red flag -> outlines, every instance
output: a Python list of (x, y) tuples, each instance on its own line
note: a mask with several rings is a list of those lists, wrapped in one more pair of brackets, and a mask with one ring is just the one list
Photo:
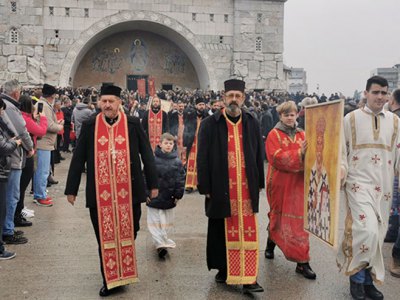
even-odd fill
[(146, 95), (146, 84), (145, 79), (137, 79), (137, 83), (138, 91), (139, 95), (144, 98)]
[(148, 80), (149, 90), (149, 95), (153, 97), (156, 93), (155, 86), (155, 79), (152, 77), (151, 76)]

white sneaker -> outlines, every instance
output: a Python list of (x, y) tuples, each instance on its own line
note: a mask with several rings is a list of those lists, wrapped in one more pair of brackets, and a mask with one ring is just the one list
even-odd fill
[(21, 215), (25, 218), (32, 218), (34, 217), (34, 213), (33, 213), (30, 211), (24, 209), (21, 211)]
[(33, 214), (34, 214), (34, 210), (30, 209), (26, 207), (24, 207), (24, 211), (25, 210), (32, 213)]

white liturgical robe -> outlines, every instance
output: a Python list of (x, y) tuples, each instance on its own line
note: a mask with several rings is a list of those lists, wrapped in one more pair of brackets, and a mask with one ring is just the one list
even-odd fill
[(343, 241), (339, 248), (337, 262), (340, 269), (344, 268), (346, 275), (352, 275), (365, 268), (369, 268), (374, 281), (383, 282), (385, 272), (382, 251), (383, 242), (387, 229), (393, 190), (394, 171), (398, 170), (400, 150), (399, 131), (399, 118), (391, 112), (382, 111), (376, 115), (367, 107), (353, 111), (344, 117), (344, 132), (345, 144), (343, 148), (342, 166), (346, 171), (344, 182), (344, 193), (347, 210)]

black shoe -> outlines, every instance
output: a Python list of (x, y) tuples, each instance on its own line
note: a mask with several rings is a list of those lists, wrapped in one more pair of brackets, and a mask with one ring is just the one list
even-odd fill
[(106, 297), (110, 295), (111, 294), (107, 287), (106, 286), (102, 286), (99, 292), (99, 296), (104, 297)]
[(14, 233), (14, 235), (19, 236), (25, 235), (23, 234), (25, 233), (21, 230), (15, 230)]
[(168, 252), (167, 249), (163, 248), (159, 248), (158, 250), (157, 248), (159, 258), (164, 258)]
[(243, 285), (243, 292), (246, 293), (263, 292), (264, 292), (264, 290), (257, 282), (253, 284), (251, 284)]
[(49, 182), (47, 182), (47, 187), (51, 187), (53, 185)]
[(32, 226), (32, 222), (31, 222), (27, 220), (23, 217), (19, 217), (19, 218), (14, 219), (14, 223), (15, 227), (27, 227)]
[(375, 300), (379, 300), (384, 299), (384, 295), (372, 284), (370, 285), (364, 285), (364, 287), (365, 295), (369, 297), (370, 299)]
[(384, 242), (387, 243), (392, 243), (396, 242), (397, 236), (394, 236), (388, 233), (385, 237)]
[(8, 260), (13, 258), (17, 255), (15, 254), (17, 253), (11, 252), (4, 250), (4, 251), (0, 253), (0, 260)]
[(353, 299), (358, 300), (362, 300), (366, 299), (365, 296), (364, 284), (353, 282), (350, 278), (350, 292)]
[(270, 259), (274, 259), (274, 250), (276, 245), (272, 240), (268, 239), (267, 242), (267, 246), (265, 252), (265, 258)]
[(109, 289), (104, 285), (103, 285), (99, 292), (99, 295), (102, 297), (106, 297), (112, 294), (117, 293), (121, 291), (122, 291), (123, 287), (121, 286), (111, 289)]
[(316, 275), (314, 271), (311, 268), (309, 264), (310, 263), (298, 263), (296, 267), (296, 272), (302, 274), (305, 278), (314, 280), (315, 278), (316, 280)]
[(28, 242), (28, 239), (22, 236), (20, 236), (13, 234), (15, 235), (6, 236), (8, 235), (3, 235), (3, 242), (7, 244), (24, 244)]
[(54, 178), (53, 177), (49, 177), (48, 182), (48, 183), (53, 184), (58, 184), (58, 181), (54, 180)]
[(227, 271), (225, 270), (219, 270), (220, 271), (216, 274), (215, 278), (215, 281), (218, 283), (225, 283), (227, 279)]

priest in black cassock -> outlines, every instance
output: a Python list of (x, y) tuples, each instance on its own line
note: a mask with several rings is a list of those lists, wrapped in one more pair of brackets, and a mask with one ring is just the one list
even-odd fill
[(134, 240), (140, 228), (139, 223), (141, 215), (141, 203), (146, 201), (146, 188), (141, 166), (143, 162), (147, 186), (152, 198), (157, 196), (158, 192), (157, 174), (154, 161), (153, 151), (138, 118), (125, 115), (121, 109), (122, 102), (120, 97), (121, 89), (115, 85), (102, 86), (99, 104), (101, 112), (83, 123), (80, 135), (70, 165), (65, 192), (68, 201), (73, 205), (77, 196), (82, 174), (86, 163), (87, 167), (86, 194), (86, 205), (89, 209), (91, 219), (99, 246), (100, 263), (103, 280), (103, 285), (99, 292), (100, 296), (108, 296), (117, 287), (138, 281)]
[(208, 219), (207, 252), (207, 264), (209, 269), (217, 269), (216, 281), (232, 285), (243, 285), (244, 292), (262, 292), (263, 288), (257, 283), (259, 251), (258, 228), (256, 214), (259, 209), (259, 192), (264, 186), (263, 144), (258, 121), (253, 115), (242, 108), (245, 98), (245, 81), (232, 79), (225, 82), (224, 108), (203, 120), (200, 126), (198, 137), (197, 172), (198, 176), (198, 191), (205, 196), (205, 206)]

